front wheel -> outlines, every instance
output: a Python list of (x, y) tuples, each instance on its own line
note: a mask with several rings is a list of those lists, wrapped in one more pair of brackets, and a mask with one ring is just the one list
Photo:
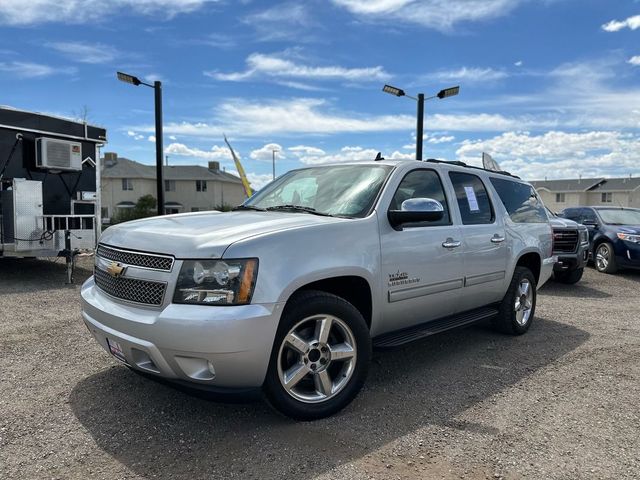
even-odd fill
[(613, 247), (610, 243), (605, 242), (600, 244), (596, 249), (595, 260), (595, 266), (598, 271), (604, 273), (612, 274), (617, 271), (617, 267), (615, 255)]
[(536, 281), (531, 271), (525, 267), (519, 266), (515, 268), (513, 277), (507, 292), (500, 306), (498, 315), (494, 319), (493, 323), (496, 328), (504, 333), (515, 335), (520, 335), (525, 333), (529, 329), (534, 317), (536, 302)]
[(578, 282), (583, 277), (584, 268), (580, 268), (573, 270), (569, 271), (557, 272), (554, 274), (557, 281), (567, 284), (574, 284)]
[(348, 405), (357, 395), (365, 381), (371, 357), (371, 341), (366, 323), (358, 310), (342, 298), (321, 291), (307, 291), (294, 296), (286, 306), (276, 337), (264, 386), (265, 395), (273, 407), (285, 415), (298, 420), (312, 420), (330, 416)]

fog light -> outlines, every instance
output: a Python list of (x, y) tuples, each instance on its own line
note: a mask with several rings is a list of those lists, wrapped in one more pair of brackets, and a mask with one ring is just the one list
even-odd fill
[(215, 376), (215, 370), (213, 365), (211, 361), (207, 361), (207, 363), (208, 369), (211, 374)]

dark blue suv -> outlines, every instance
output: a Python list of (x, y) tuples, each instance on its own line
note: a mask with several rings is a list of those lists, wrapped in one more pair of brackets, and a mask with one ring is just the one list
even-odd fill
[(576, 207), (563, 210), (559, 215), (587, 226), (589, 232), (590, 246), (589, 251), (598, 271), (608, 273), (615, 273), (618, 268), (640, 268), (640, 209), (619, 207)]

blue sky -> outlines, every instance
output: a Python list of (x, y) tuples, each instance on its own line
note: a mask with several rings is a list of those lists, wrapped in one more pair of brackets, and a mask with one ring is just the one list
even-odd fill
[(241, 0), (0, 0), (0, 104), (75, 117), (87, 106), (89, 122), (108, 128), (109, 143), (105, 149), (145, 163), (154, 162), (152, 89), (118, 83), (114, 72), (122, 70), (150, 80), (164, 81), (165, 147), (171, 164), (205, 164), (209, 160), (218, 160), (231, 172), (234, 168), (221, 136), (225, 132), (240, 155), (255, 187), (271, 178), (271, 149), (278, 149), (277, 173), (300, 166), (335, 161), (372, 158), (380, 150), (386, 158), (412, 158), (415, 144), (415, 102), (407, 98), (396, 98), (380, 91), (385, 82), (405, 89), (409, 94), (437, 92), (440, 88), (460, 84), (460, 96), (426, 102), (425, 156), (478, 163), (483, 150), (493, 155), (504, 168), (529, 179), (640, 174), (640, 2), (632, 0), (340, 0), (275, 1)]

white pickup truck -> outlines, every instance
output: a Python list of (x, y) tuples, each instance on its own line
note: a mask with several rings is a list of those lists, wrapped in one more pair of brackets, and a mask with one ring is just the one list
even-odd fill
[(520, 335), (528, 330), (534, 318), (536, 290), (550, 278), (556, 258), (552, 255), (552, 231), (544, 207), (531, 186), (515, 177), (452, 162), (379, 161), (309, 167), (289, 172), (262, 189), (232, 213), (206, 212), (165, 216), (130, 222), (109, 228), (102, 236), (96, 253), (95, 274), (82, 287), (82, 314), (85, 324), (105, 350), (136, 371), (214, 391), (261, 389), (274, 408), (295, 419), (315, 419), (333, 414), (350, 403), (362, 387), (368, 371), (372, 347), (393, 347), (462, 325), (487, 319), (503, 332)]

